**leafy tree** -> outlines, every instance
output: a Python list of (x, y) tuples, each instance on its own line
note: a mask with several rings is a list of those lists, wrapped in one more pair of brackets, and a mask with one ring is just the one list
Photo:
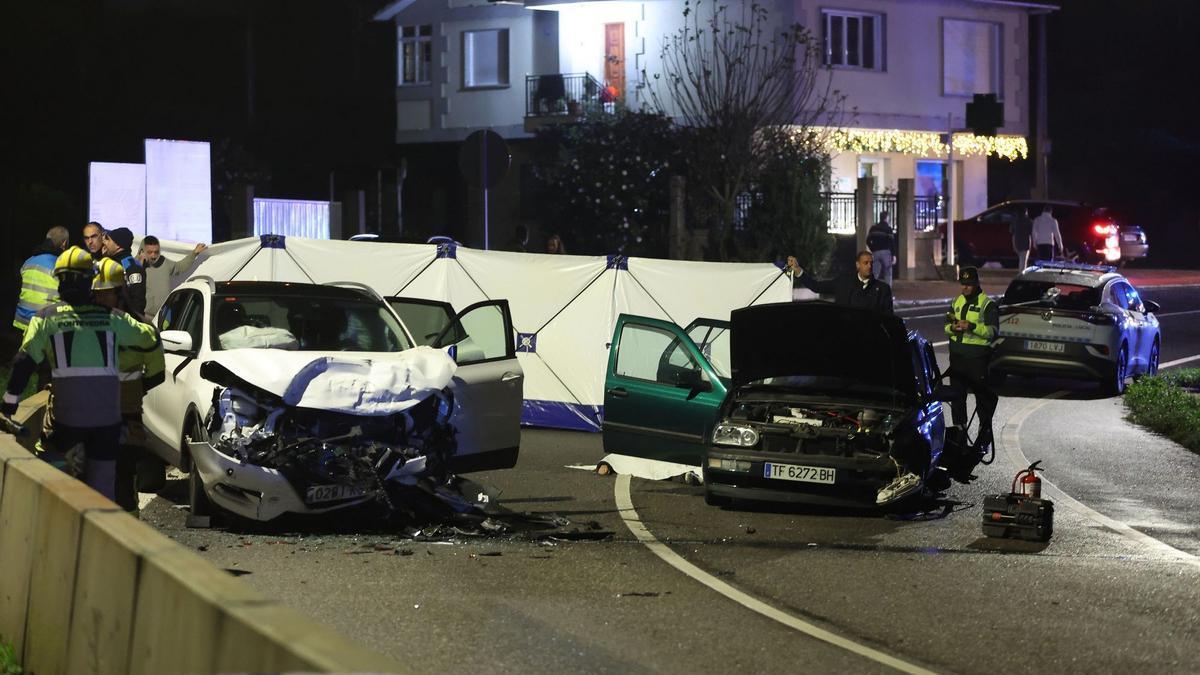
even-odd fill
[(676, 161), (671, 120), (661, 115), (620, 109), (615, 114), (591, 113), (578, 123), (542, 127), (537, 134), (544, 157), (536, 173), (543, 184), (544, 222), (550, 230), (562, 235), (570, 252), (594, 254), (615, 253), (662, 256), (665, 252), (669, 205), (669, 174)]
[(800, 153), (816, 161), (803, 164), (818, 169), (824, 155), (823, 134), (839, 125), (846, 99), (832, 88), (832, 73), (821, 64), (820, 42), (801, 24), (780, 26), (758, 2), (745, 2), (732, 6), (699, 0), (684, 2), (684, 26), (666, 39), (661, 54), (662, 72), (648, 79), (652, 105), (659, 114), (673, 116), (686, 130), (681, 136), (687, 171), (691, 218), (710, 228), (710, 256), (727, 261), (735, 255), (737, 200), (755, 185), (771, 163), (771, 141), (778, 136), (763, 131), (785, 125), (793, 131), (786, 153)]

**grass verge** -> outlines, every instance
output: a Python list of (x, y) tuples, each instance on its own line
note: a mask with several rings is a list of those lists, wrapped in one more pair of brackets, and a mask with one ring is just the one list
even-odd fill
[(1200, 387), (1200, 369), (1183, 369), (1140, 378), (1127, 388), (1124, 398), (1129, 414), (1130, 421), (1145, 427), (1182, 445), (1193, 452), (1200, 453), (1200, 396), (1193, 392)]
[(0, 675), (22, 675), (23, 670), (17, 659), (14, 647), (10, 644), (6, 642), (0, 642)]

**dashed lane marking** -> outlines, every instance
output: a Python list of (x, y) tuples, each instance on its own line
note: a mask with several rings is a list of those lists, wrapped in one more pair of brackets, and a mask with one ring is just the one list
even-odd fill
[[(1200, 568), (1200, 559), (1190, 553), (1180, 550), (1137, 530), (1125, 523), (1109, 517), (1089, 507), (1070, 496), (1048, 479), (1042, 477), (1042, 494), (1057, 504), (1061, 504), (1104, 527), (1169, 557)], [(1002, 452), (1006, 449), (1014, 455), (1010, 460), (1020, 467), (1028, 466), (1030, 462), (1023, 452), (1019, 438), (1019, 432), (1024, 421), (1033, 414), (1051, 402), (1068, 394), (1067, 390), (1059, 390), (1031, 402), (1011, 416), (1006, 422), (1002, 433), (1003, 445), (998, 449)]]
[(630, 491), (630, 475), (621, 473), (615, 482), (614, 493), (616, 504), (624, 522), (637, 539), (662, 560), (696, 581), (747, 608), (797, 631), (865, 658), (906, 673), (932, 674), (929, 670), (840, 636), (782, 611), (732, 586), (689, 562), (657, 539), (641, 521), (632, 503)]

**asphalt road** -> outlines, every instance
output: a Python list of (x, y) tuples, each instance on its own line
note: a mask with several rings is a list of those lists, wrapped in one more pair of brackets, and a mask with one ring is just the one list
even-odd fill
[[(612, 531), (611, 540), (591, 542), (458, 538), (446, 543), (413, 542), (396, 533), (293, 521), (253, 531), (185, 530), (182, 480), (144, 509), (143, 518), (245, 581), (418, 671), (489, 672), (727, 672), (735, 668), (763, 672), (829, 671), (1048, 672), (1200, 672), (1200, 495), (1200, 457), (1125, 423), (1120, 399), (1104, 397), (1089, 383), (1011, 379), (997, 413), (998, 458), (972, 485), (951, 487), (939, 509), (921, 516), (740, 505), (735, 511), (706, 507), (701, 488), (679, 482), (603, 477), (567, 466), (593, 463), (603, 455), (599, 435), (526, 429), (517, 468), (474, 477), (501, 490), (500, 501), (513, 510), (564, 515), (585, 531)], [(1056, 534), (1047, 546), (998, 542), (980, 537), (980, 502), (984, 494), (1006, 492), (1013, 473), (1033, 459), (1043, 459), (1056, 508)], [(1200, 354), (1200, 289), (1144, 290), (1163, 305), (1164, 363)], [(938, 342), (943, 308), (908, 309), (912, 325)], [(828, 630), (834, 638), (812, 638), (812, 630)], [(641, 542), (627, 523), (646, 528)], [(739, 602), (719, 593), (720, 589), (742, 594)]]

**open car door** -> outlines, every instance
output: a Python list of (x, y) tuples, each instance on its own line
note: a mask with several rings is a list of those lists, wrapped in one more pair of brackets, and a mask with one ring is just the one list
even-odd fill
[(458, 365), (453, 380), (457, 450), (451, 465), (451, 471), (464, 472), (510, 468), (516, 464), (520, 440), (520, 422), (523, 404), (523, 373), (517, 360), (510, 311), (506, 299), (474, 303), (455, 316), (429, 344), (437, 348), (453, 347)]
[(605, 382), (603, 440), (605, 452), (681, 464), (701, 466), (718, 411), (728, 388), (728, 373), (721, 374), (689, 334), (699, 337), (711, 352), (718, 350), (723, 334), (725, 363), (728, 363), (728, 322), (693, 322), (687, 331), (670, 322), (646, 317), (622, 314), (618, 318), (611, 344)]

